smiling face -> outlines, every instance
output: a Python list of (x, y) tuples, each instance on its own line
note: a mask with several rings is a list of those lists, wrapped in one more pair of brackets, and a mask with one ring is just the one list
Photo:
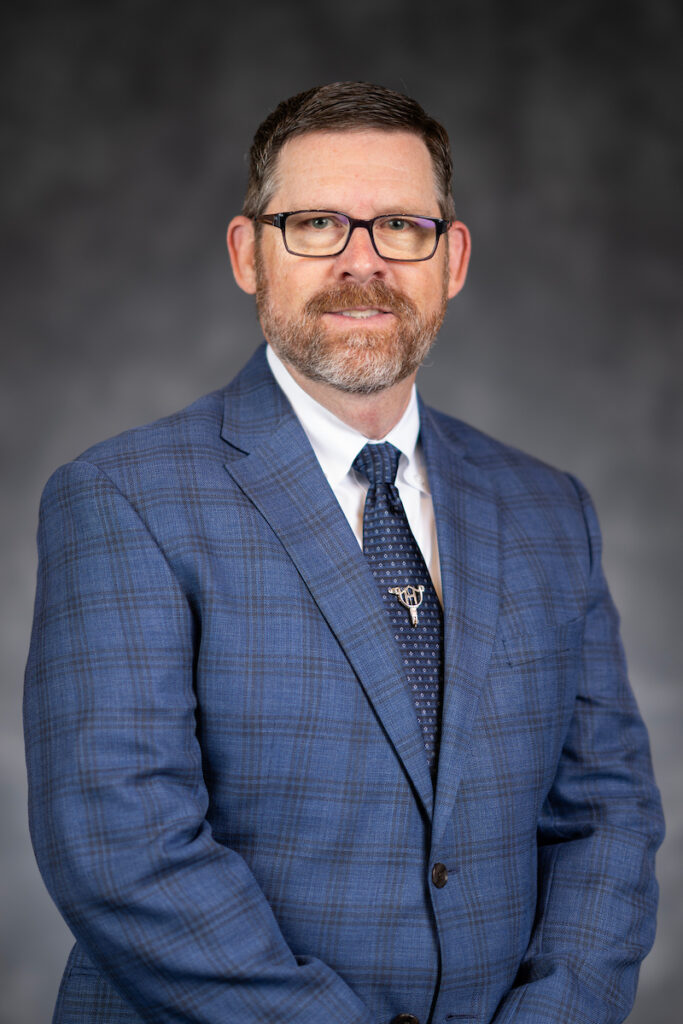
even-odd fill
[[(321, 382), (345, 392), (372, 394), (414, 377), (441, 325), (448, 300), (462, 287), (467, 264), (468, 238), (465, 227), (457, 222), (439, 243), (433, 258), (420, 262), (393, 262), (382, 259), (374, 250), (367, 229), (356, 228), (342, 254), (311, 259), (286, 252), (281, 231), (264, 225), (258, 242), (253, 238), (253, 225), (247, 220), (233, 236), (231, 254), (238, 283), (248, 291), (255, 291), (263, 333), (280, 357), (308, 380)], [(441, 217), (431, 158), (421, 137), (405, 131), (355, 130), (310, 133), (292, 138), (284, 146), (278, 160), (275, 191), (265, 212), (272, 213), (306, 209), (333, 210), (361, 219), (396, 213)]]

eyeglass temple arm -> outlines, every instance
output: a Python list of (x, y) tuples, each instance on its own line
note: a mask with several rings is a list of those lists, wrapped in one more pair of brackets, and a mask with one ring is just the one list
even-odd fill
[(287, 215), (282, 213), (277, 213), (275, 214), (266, 214), (255, 217), (252, 219), (256, 222), (262, 223), (274, 226), (278, 228), (282, 228)]

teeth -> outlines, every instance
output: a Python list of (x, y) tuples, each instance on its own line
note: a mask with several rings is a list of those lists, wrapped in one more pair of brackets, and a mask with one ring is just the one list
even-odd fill
[(371, 309), (369, 310), (354, 310), (340, 311), (341, 315), (354, 318), (367, 318), (378, 314), (380, 311), (376, 309)]

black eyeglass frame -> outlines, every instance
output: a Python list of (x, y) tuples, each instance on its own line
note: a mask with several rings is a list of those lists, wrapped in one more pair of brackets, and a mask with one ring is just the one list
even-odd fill
[[(431, 259), (436, 252), (441, 235), (445, 234), (453, 222), (448, 220), (421, 215), (392, 213), (380, 215), (369, 220), (353, 218), (339, 211), (313, 209), (315, 210), (301, 210), (262, 215), (252, 218), (254, 222), (270, 225), (280, 229), (282, 233), (283, 243), (287, 252), (298, 257), (319, 259), (335, 257), (341, 254), (348, 245), (354, 230), (359, 227), (367, 230), (374, 250), (381, 259), (393, 262), (421, 262)], [(300, 213), (332, 213), (344, 218), (349, 222), (349, 229), (347, 237), (341, 248), (335, 252), (323, 255), (298, 253), (290, 249), (286, 242), (285, 226), (287, 218)], [(387, 257), (382, 255), (377, 247), (374, 237), (374, 225), (377, 220), (409, 218), (431, 221), (435, 226), (436, 232), (433, 250), (428, 256), (413, 258)]]

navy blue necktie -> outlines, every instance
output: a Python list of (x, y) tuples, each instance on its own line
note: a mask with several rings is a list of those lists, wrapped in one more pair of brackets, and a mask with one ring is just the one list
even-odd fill
[(443, 672), (443, 621), (442, 610), (423, 557), (411, 530), (395, 482), (400, 453), (392, 444), (366, 444), (353, 462), (353, 468), (368, 479), (370, 486), (366, 498), (363, 523), (363, 549), (380, 592), (399, 650), (423, 735), (430, 771), (434, 774), (437, 764)]

